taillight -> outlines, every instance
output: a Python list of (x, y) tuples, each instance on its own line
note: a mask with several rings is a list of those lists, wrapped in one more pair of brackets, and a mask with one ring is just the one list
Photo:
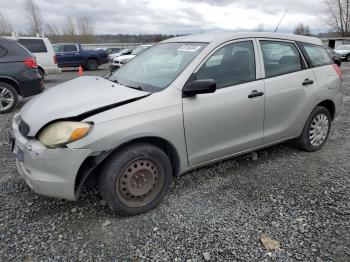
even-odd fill
[(57, 60), (56, 55), (53, 56), (54, 62), (54, 64), (57, 64)]
[(36, 69), (38, 67), (36, 61), (36, 59), (32, 57), (30, 57), (26, 58), (23, 62), (28, 68)]
[(333, 64), (333, 67), (337, 73), (341, 80), (342, 79), (343, 81), (343, 75), (342, 71), (337, 64)]

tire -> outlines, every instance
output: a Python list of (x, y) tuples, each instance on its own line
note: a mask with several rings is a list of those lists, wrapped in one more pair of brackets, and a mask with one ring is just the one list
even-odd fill
[(0, 82), (0, 114), (2, 114), (7, 113), (11, 111), (17, 106), (18, 100), (18, 94), (16, 90), (13, 86), (9, 84), (4, 82)]
[(41, 69), (39, 67), (38, 71), (40, 75), (42, 80), (44, 81), (45, 77), (45, 72)]
[(126, 216), (139, 214), (155, 208), (161, 201), (170, 188), (173, 179), (171, 162), (166, 154), (160, 148), (148, 143), (137, 143), (128, 145), (114, 153), (109, 157), (102, 168), (98, 183), (99, 191), (102, 197), (111, 209), (122, 216)]
[[(320, 150), (323, 146), (327, 140), (330, 132), (331, 126), (331, 116), (329, 110), (326, 108), (321, 106), (317, 106), (312, 112), (307, 120), (302, 132), (301, 136), (297, 139), (297, 146), (302, 149), (308, 152), (312, 152)], [(320, 128), (316, 130), (317, 126)], [(319, 125), (316, 124), (319, 123)]]
[(99, 64), (98, 60), (93, 58), (89, 59), (88, 58), (86, 66), (87, 70), (91, 71), (95, 71), (98, 70)]

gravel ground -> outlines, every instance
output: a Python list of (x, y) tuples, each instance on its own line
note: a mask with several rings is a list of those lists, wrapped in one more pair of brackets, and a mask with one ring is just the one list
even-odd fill
[[(16, 170), (13, 157), (9, 153), (10, 148), (7, 144), (7, 134), (13, 114), (0, 115), (0, 261), (142, 261), (146, 260), (173, 261), (201, 261), (205, 260), (220, 261), (350, 261), (350, 94), (350, 64), (344, 64), (346, 101), (343, 113), (334, 121), (331, 135), (323, 150), (315, 153), (306, 153), (286, 144), (259, 151), (257, 161), (252, 161), (250, 155), (227, 161), (194, 171), (176, 179), (170, 193), (157, 208), (145, 214), (125, 218), (117, 216), (110, 211), (95, 189), (87, 190), (79, 201), (71, 202), (43, 197), (33, 193), (19, 176)], [(75, 70), (48, 77), (47, 82), (48, 87), (75, 77)], [(263, 233), (280, 244), (280, 248), (270, 252), (262, 246), (261, 239)], [(105, 75), (106, 71), (101, 70), (93, 74)]]

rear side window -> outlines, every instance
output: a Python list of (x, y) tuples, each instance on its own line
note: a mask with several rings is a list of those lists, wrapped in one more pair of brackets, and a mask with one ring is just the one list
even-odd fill
[(303, 65), (301, 56), (297, 48), (294, 43), (277, 41), (269, 41), (261, 40), (260, 43), (262, 51), (264, 63), (265, 71), (265, 77), (271, 77), (290, 73), (302, 70), (303, 69)]
[(255, 58), (254, 51), (254, 47), (252, 41), (243, 41), (240, 42), (229, 44), (217, 50), (196, 73), (196, 79), (214, 79), (216, 82), (217, 88), (221, 88), (235, 85), (243, 83), (252, 81), (256, 79)]
[(311, 62), (312, 67), (316, 67), (326, 65), (333, 64), (333, 62), (327, 51), (326, 51), (324, 47), (315, 45), (304, 44), (303, 46), (306, 54), (309, 59), (310, 64)]
[(77, 48), (77, 46), (75, 45), (64, 45), (63, 48), (63, 52), (73, 52), (78, 51)]
[(4, 47), (0, 45), (0, 58), (4, 57), (6, 55), (7, 51)]
[(28, 49), (30, 52), (35, 53), (46, 53), (47, 51), (47, 49), (43, 40), (41, 39), (18, 39), (18, 42)]

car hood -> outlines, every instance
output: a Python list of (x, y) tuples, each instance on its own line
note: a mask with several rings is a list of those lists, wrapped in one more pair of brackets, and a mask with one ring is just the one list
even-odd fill
[(341, 55), (350, 53), (350, 50), (334, 50), (335, 52)]
[(38, 131), (46, 124), (55, 120), (75, 117), (95, 112), (103, 111), (141, 98), (149, 95), (150, 93), (129, 88), (112, 82), (101, 77), (83, 76), (56, 86), (37, 96), (24, 105), (20, 112), (21, 117), (30, 127), (29, 136), (35, 136)]
[(115, 61), (120, 61), (125, 59), (129, 60), (135, 57), (137, 55), (133, 55), (129, 54), (131, 55), (124, 55), (114, 58)]

